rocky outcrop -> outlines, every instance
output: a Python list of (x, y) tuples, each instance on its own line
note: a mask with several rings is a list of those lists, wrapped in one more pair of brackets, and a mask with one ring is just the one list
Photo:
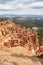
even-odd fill
[(43, 38), (42, 38), (39, 48), (38, 53), (37, 51), (38, 55), (37, 53), (38, 56), (43, 55)]
[[(39, 42), (38, 42), (38, 35), (37, 35), (37, 32), (33, 31), (31, 29), (28, 28), (25, 28), (25, 27), (20, 27), (21, 26), (14, 23), (12, 21), (8, 20), (7, 21), (0, 21), (0, 65), (42, 65), (43, 64), (39, 58), (35, 57), (35, 56), (38, 56), (40, 55), (43, 54), (43, 51), (42, 50), (43, 50), (43, 41), (41, 42), (42, 43), (41, 46), (39, 46)], [(34, 56), (34, 57), (33, 57)]]
[(43, 46), (43, 37), (41, 41), (41, 46)]
[[(0, 49), (0, 65), (42, 65), (42, 63), (39, 58), (35, 57), (29, 57), (29, 55), (27, 49), (23, 47), (17, 47), (9, 48), (1, 46)], [(31, 54), (30, 53), (30, 55), (31, 55)]]
[[(38, 35), (36, 31), (34, 31), (29, 28), (21, 27), (21, 26), (16, 24), (10, 20), (5, 20), (7, 21), (0, 21), (0, 44), (1, 44), (10, 48), (11, 47), (15, 47), (20, 46), (26, 48), (32, 52), (33, 53), (37, 54), (38, 51), (39, 53), (40, 49), (38, 39)], [(43, 41), (40, 43), (43, 44)]]
[[(32, 49), (34, 49), (36, 52), (38, 49), (38, 47), (39, 45), (37, 32), (35, 32), (28, 28), (22, 27), (21, 27), (18, 25), (9, 20), (5, 21), (4, 23), (4, 21), (0, 22), (0, 24), (2, 24), (0, 27), (0, 37), (1, 35), (0, 39), (0, 43), (4, 45), (9, 47), (20, 46), (25, 47), (33, 51)], [(36, 51), (36, 49), (37, 49), (37, 50)]]

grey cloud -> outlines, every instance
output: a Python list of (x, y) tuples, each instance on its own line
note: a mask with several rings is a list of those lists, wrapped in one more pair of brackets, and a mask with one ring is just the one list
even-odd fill
[(31, 1), (29, 2), (23, 2), (23, 4), (30, 4), (34, 2)]
[(37, 1), (43, 1), (43, 0), (34, 0)]
[(24, 4), (30, 4), (35, 2), (39, 2), (43, 1), (43, 0), (21, 0), (20, 2)]
[(26, 4), (30, 4), (36, 2), (43, 2), (43, 0), (28, 0), (27, 2), (27, 0), (22, 3)]
[(1, 5), (2, 4), (5, 4), (14, 0), (0, 0)]
[(16, 9), (14, 9), (0, 9), (0, 11), (12, 11)]
[(9, 10), (7, 9), (0, 9), (0, 11), (10, 11), (10, 8)]
[(26, 4), (30, 4), (34, 2), (43, 1), (43, 0), (0, 0), (0, 3), (4, 4), (14, 1), (18, 1), (20, 3)]
[(0, 11), (8, 11), (6, 12), (11, 11), (15, 11), (22, 10), (22, 8), (17, 8), (15, 9), (0, 9)]
[(34, 2), (36, 0), (19, 0), (19, 3), (28, 4), (30, 4)]
[(43, 7), (31, 7), (29, 8), (36, 9), (43, 9)]

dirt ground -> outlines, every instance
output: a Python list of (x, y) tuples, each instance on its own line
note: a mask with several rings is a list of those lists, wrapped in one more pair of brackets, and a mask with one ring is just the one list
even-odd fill
[(34, 56), (31, 55), (30, 50), (28, 53), (28, 50), (22, 47), (17, 47), (9, 48), (0, 46), (0, 65), (43, 65), (42, 61), (43, 63), (42, 59), (40, 60), (41, 59)]

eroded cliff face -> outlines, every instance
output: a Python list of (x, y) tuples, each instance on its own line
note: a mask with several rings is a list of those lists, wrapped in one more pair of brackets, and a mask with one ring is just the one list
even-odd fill
[(41, 41), (41, 46), (43, 46), (43, 37)]
[(43, 41), (42, 39), (41, 46), (39, 46), (38, 36), (37, 32), (33, 31), (32, 30), (28, 28), (22, 27), (21, 26), (14, 23), (10, 20), (5, 20), (7, 21), (0, 21), (0, 65), (43, 65), (43, 61), (42, 61), (38, 58), (35, 56), (39, 56), (43, 54)]
[[(42, 47), (39, 46), (38, 37), (38, 36), (37, 32), (30, 29), (31, 28), (19, 27), (21, 26), (14, 23), (10, 20), (6, 20), (4, 21), (0, 21), (0, 44), (10, 48), (11, 47), (15, 47), (20, 46), (26, 48), (32, 52), (33, 53), (37, 55), (39, 51), (39, 54), (41, 52), (40, 49), (40, 47), (43, 51)], [(42, 42), (41, 41), (41, 43), (42, 43)]]

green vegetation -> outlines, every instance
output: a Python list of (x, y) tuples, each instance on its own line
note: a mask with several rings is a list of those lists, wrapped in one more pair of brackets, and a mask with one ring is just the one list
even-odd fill
[(43, 19), (38, 19), (40, 20), (36, 19), (33, 19), (29, 18), (17, 17), (19, 18), (14, 18), (13, 21), (14, 22), (17, 24), (20, 24), (23, 28), (25, 26), (27, 28), (31, 28), (32, 30), (32, 27), (37, 27), (38, 29), (37, 33), (38, 32), (39, 43), (40, 41), (43, 37)]
[(43, 29), (39, 29), (38, 31), (38, 35), (39, 41), (40, 42), (43, 37)]

